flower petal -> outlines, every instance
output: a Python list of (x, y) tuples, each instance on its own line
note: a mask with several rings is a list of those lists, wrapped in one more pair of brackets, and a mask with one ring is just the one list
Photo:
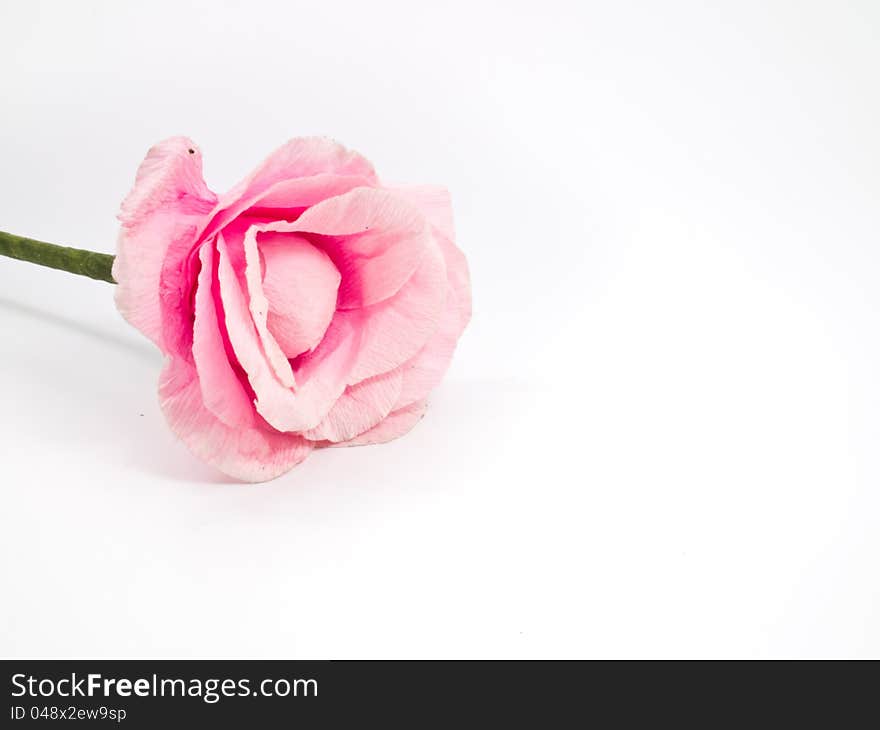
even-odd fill
[(337, 305), (338, 309), (354, 309), (369, 306), (388, 299), (398, 292), (419, 265), (430, 242), (430, 230), (425, 218), (416, 207), (399, 196), (386, 191), (370, 188), (358, 188), (347, 193), (330, 198), (309, 208), (294, 222), (279, 221), (260, 226), (262, 231), (299, 232), (318, 235), (312, 240), (326, 251), (341, 274)]
[(211, 464), (229, 476), (246, 481), (257, 482), (272, 479), (284, 473), (303, 460), (313, 448), (311, 443), (297, 435), (278, 433), (255, 425), (232, 428), (221, 421), (205, 407), (197, 373), (193, 367), (179, 358), (169, 358), (160, 378), (159, 390), (161, 407), (172, 430), (190, 449), (199, 458)]
[(346, 193), (358, 187), (371, 187), (376, 184), (375, 177), (366, 175), (343, 175), (332, 173), (321, 173), (311, 176), (282, 180), (273, 184), (268, 190), (252, 199), (248, 208), (248, 214), (260, 215), (264, 211), (286, 211), (307, 208), (329, 198)]
[[(337, 294), (341, 277), (333, 262), (321, 249), (314, 246), (304, 237), (293, 234), (279, 234), (270, 232), (260, 234), (258, 243), (265, 269), (260, 287), (264, 295), (255, 297), (256, 284), (252, 289), (251, 294), (252, 311), (255, 298), (267, 300), (267, 330), (277, 342), (286, 357), (292, 359), (303, 353), (314, 349), (322, 339), (331, 321), (336, 308)], [(246, 248), (250, 245), (246, 239)]]
[(387, 188), (404, 197), (416, 206), (425, 216), (434, 229), (435, 238), (444, 254), (450, 283), (455, 291), (461, 317), (461, 328), (466, 327), (471, 315), (471, 287), (467, 262), (463, 254), (455, 244), (455, 233), (451, 200), (447, 189), (440, 186), (424, 185), (394, 185)]
[[(299, 388), (305, 379), (323, 377), (323, 360), (327, 352), (339, 350), (353, 354), (353, 358), (337, 357), (337, 365), (348, 368), (335, 374), (345, 386), (353, 385), (372, 377), (395, 369), (415, 356), (437, 330), (444, 308), (448, 287), (444, 257), (433, 240), (429, 240), (422, 262), (411, 277), (393, 297), (372, 306), (354, 310), (337, 310), (328, 331), (332, 345), (326, 347), (327, 335), (317, 349), (300, 357), (293, 372)], [(270, 228), (288, 227), (288, 224), (277, 224)]]
[(286, 356), (268, 328), (269, 303), (264, 293), (262, 282), (262, 266), (256, 240), (256, 227), (250, 227), (244, 236), (245, 276), (248, 298), (248, 306), (263, 352), (279, 382), (287, 388), (294, 388), (295, 380), (291, 366)]
[(330, 442), (322, 443), (321, 446), (339, 447), (386, 443), (408, 433), (423, 417), (427, 406), (427, 401), (423, 400), (393, 411), (381, 422), (369, 430), (350, 440), (336, 443)]
[(202, 177), (201, 155), (193, 142), (186, 137), (173, 137), (152, 147), (138, 170), (134, 186), (122, 205), (119, 217), (122, 222), (112, 274), (118, 285), (115, 292), (116, 305), (123, 316), (167, 353), (186, 351), (185, 341), (191, 336), (191, 331), (181, 336), (190, 313), (186, 311), (188, 300), (186, 293), (189, 283), (186, 260), (196, 241), (198, 230), (203, 227), (218, 199), (207, 187)]
[(470, 320), (472, 312), (472, 297), (470, 276), (467, 261), (464, 255), (452, 240), (435, 233), (435, 239), (444, 256), (449, 284), (455, 295), (455, 303), (458, 308), (461, 332), (466, 327)]
[(437, 234), (446, 265), (449, 284), (445, 309), (436, 332), (419, 352), (403, 366), (403, 388), (396, 409), (424, 398), (440, 383), (448, 368), (462, 332), (469, 321), (471, 313), (471, 295), (467, 264), (463, 255), (450, 241)]
[[(361, 339), (355, 363), (349, 375), (349, 385), (398, 367), (414, 356), (437, 330), (444, 308), (447, 289), (446, 270), (443, 257), (436, 245), (432, 243), (426, 250), (426, 255), (416, 271), (396, 295), (388, 300), (364, 309), (350, 312), (360, 320)], [(338, 312), (337, 317), (347, 313)]]
[(446, 309), (442, 317), (437, 331), (419, 352), (401, 368), (403, 379), (400, 398), (393, 408), (397, 409), (423, 399), (440, 383), (448, 368), (455, 350), (461, 330), (458, 305), (451, 290), (448, 296)]
[(431, 185), (399, 185), (389, 186), (384, 187), (400, 195), (417, 207), (425, 216), (431, 225), (449, 240), (455, 241), (453, 214), (450, 195), (447, 189), (441, 186)]
[(195, 316), (192, 353), (205, 407), (230, 428), (252, 426), (255, 420), (253, 403), (230, 363), (230, 355), (235, 356), (227, 350), (229, 344), (224, 342), (225, 324), (219, 320), (213, 289), (215, 262), (214, 248), (210, 245), (202, 245), (200, 252), (201, 267), (195, 297)]
[(391, 372), (374, 377), (347, 388), (318, 426), (302, 434), (305, 438), (318, 441), (325, 440), (337, 442), (351, 439), (375, 426), (388, 415), (399, 399), (403, 380), (402, 372), (398, 369)]
[(310, 206), (330, 196), (345, 192), (359, 185), (376, 185), (378, 181), (372, 164), (359, 154), (328, 138), (318, 137), (303, 137), (292, 139), (269, 155), (257, 169), (222, 197), (203, 235), (208, 238), (251, 207), (267, 207), (300, 208)]
[(303, 370), (303, 377), (296, 373), (296, 391), (282, 385), (276, 377), (266, 358), (237, 277), (232, 265), (224, 238), (219, 233), (217, 243), (219, 258), (218, 275), (229, 340), (256, 396), (256, 409), (270, 425), (280, 431), (290, 432), (307, 430), (318, 425), (345, 389), (345, 376), (350, 370), (358, 337), (345, 322), (339, 322), (336, 327), (331, 326), (319, 346), (312, 354), (320, 359), (321, 370)]

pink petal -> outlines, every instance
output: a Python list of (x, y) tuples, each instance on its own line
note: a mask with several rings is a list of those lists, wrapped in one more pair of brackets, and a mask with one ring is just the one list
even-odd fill
[(201, 267), (195, 297), (195, 316), (192, 352), (205, 407), (225, 424), (233, 428), (252, 426), (255, 419), (252, 401), (230, 364), (229, 357), (221, 328), (226, 326), (218, 318), (213, 289), (215, 259), (213, 245), (202, 245), (200, 252)]
[(452, 207), (448, 191), (444, 187), (427, 185), (396, 185), (388, 188), (403, 196), (417, 207), (426, 217), (434, 229), (435, 238), (443, 251), (446, 262), (450, 284), (455, 291), (461, 317), (461, 329), (465, 327), (471, 317), (471, 288), (467, 262), (463, 254), (456, 246)]
[(403, 386), (400, 399), (396, 405), (396, 409), (425, 398), (441, 381), (450, 363), (460, 337), (471, 316), (471, 302), (470, 285), (466, 261), (463, 255), (450, 241), (438, 235), (438, 240), (443, 253), (450, 282), (445, 309), (437, 330), (418, 354), (403, 366)]
[(258, 482), (272, 479), (284, 473), (303, 460), (311, 452), (312, 444), (299, 436), (279, 433), (253, 425), (232, 428), (221, 421), (205, 408), (197, 374), (193, 367), (181, 359), (171, 358), (167, 362), (160, 379), (159, 390), (161, 407), (172, 430), (190, 449), (199, 458), (211, 464), (231, 477), (252, 482)]
[(316, 347), (326, 332), (336, 308), (337, 292), (341, 278), (340, 273), (326, 254), (303, 237), (292, 234), (263, 233), (259, 239), (259, 247), (265, 266), (262, 288), (268, 301), (268, 328), (287, 358), (293, 358)]
[[(303, 417), (303, 421), (311, 421), (301, 429), (306, 430), (316, 427), (327, 414), (349, 384), (348, 376), (354, 364), (361, 338), (354, 321), (337, 313), (316, 349), (298, 358), (295, 373), (297, 383), (296, 392), (303, 408), (308, 405), (307, 417)], [(313, 420), (315, 415), (319, 415), (318, 420)]]
[[(226, 329), (230, 344), (239, 363), (245, 372), (257, 398), (257, 409), (260, 410), (260, 404), (273, 403), (293, 409), (295, 396), (291, 388), (282, 384), (276, 377), (264, 355), (256, 328), (251, 318), (246, 298), (232, 265), (227, 245), (223, 235), (219, 234), (217, 240), (217, 248), (219, 256), (218, 271), (219, 290), (224, 313)], [(297, 430), (280, 428), (277, 430)], [(272, 420), (267, 419), (273, 425)]]
[(307, 210), (294, 222), (281, 221), (260, 226), (260, 231), (301, 232), (321, 236), (313, 242), (321, 246), (331, 258), (342, 276), (337, 305), (338, 309), (354, 309), (372, 305), (385, 300), (397, 293), (419, 265), (430, 242), (430, 231), (426, 220), (417, 208), (402, 198), (386, 191), (369, 188), (359, 188), (316, 204)]
[(349, 315), (358, 320), (361, 338), (356, 359), (348, 378), (349, 384), (353, 384), (400, 366), (414, 356), (437, 330), (444, 307), (447, 289), (446, 271), (443, 256), (433, 243), (427, 247), (424, 259), (412, 276), (395, 296), (388, 300), (364, 309), (350, 312), (338, 312), (336, 316)]
[(164, 141), (151, 148), (138, 170), (134, 186), (122, 205), (119, 217), (122, 222), (113, 269), (113, 277), (119, 284), (115, 292), (116, 305), (125, 318), (152, 340), (166, 353), (186, 351), (185, 343), (192, 334), (182, 332), (186, 327), (189, 278), (186, 260), (196, 241), (198, 230), (204, 226), (218, 198), (203, 183), (201, 156), (193, 142), (186, 137), (176, 137)]
[(348, 388), (336, 402), (325, 418), (317, 427), (301, 434), (306, 438), (317, 441), (326, 440), (334, 442), (349, 440), (375, 426), (387, 416), (399, 399), (403, 380), (400, 369), (366, 380)]
[(466, 258), (453, 241), (435, 233), (435, 238), (444, 256), (449, 284), (455, 295), (455, 301), (459, 311), (460, 331), (464, 329), (470, 320), (472, 312), (472, 296), (469, 269)]
[(331, 197), (343, 194), (360, 187), (373, 187), (376, 183), (375, 177), (370, 175), (343, 175), (332, 173), (320, 173), (313, 176), (282, 180), (273, 184), (269, 189), (252, 200), (249, 210), (255, 210), (257, 215), (261, 211), (285, 211), (293, 209), (310, 207)]
[(451, 241), (455, 241), (453, 214), (450, 196), (448, 190), (442, 186), (428, 185), (397, 185), (391, 186), (385, 185), (384, 187), (400, 195), (416, 206), (425, 216), (431, 225), (437, 229), (442, 235)]
[[(412, 277), (397, 294), (388, 301), (361, 310), (337, 311), (325, 337), (316, 350), (300, 358), (294, 370), (299, 390), (304, 382), (315, 381), (349, 386), (394, 370), (417, 354), (436, 331), (443, 313), (447, 288), (443, 258), (438, 249), (432, 244), (429, 248), (425, 259)], [(327, 365), (328, 353), (336, 362), (331, 368)]]
[(437, 331), (420, 351), (402, 367), (403, 381), (399, 401), (394, 405), (397, 409), (423, 399), (440, 383), (448, 368), (455, 350), (461, 330), (458, 304), (453, 293), (449, 291), (446, 308)]
[(337, 443), (322, 443), (321, 446), (353, 446), (384, 443), (395, 439), (408, 433), (421, 419), (424, 415), (427, 405), (427, 401), (420, 401), (392, 412), (380, 423), (367, 431), (352, 439)]
[(246, 286), (248, 291), (248, 306), (263, 352), (279, 382), (287, 388), (293, 388), (295, 384), (293, 372), (287, 357), (268, 329), (269, 303), (263, 291), (261, 259), (256, 240), (256, 227), (250, 227), (244, 237), (245, 269)]
[(203, 237), (211, 236), (248, 209), (255, 206), (293, 208), (310, 206), (330, 196), (345, 192), (359, 185), (374, 185), (378, 183), (373, 167), (365, 158), (330, 139), (318, 137), (304, 137), (293, 139), (272, 153), (255, 171), (222, 197)]
[(313, 354), (321, 356), (321, 372), (305, 372), (302, 380), (297, 373), (296, 392), (280, 383), (265, 356), (243, 292), (231, 263), (224, 238), (220, 233), (217, 243), (219, 258), (218, 275), (229, 341), (256, 395), (256, 409), (270, 425), (280, 431), (291, 432), (307, 430), (318, 425), (345, 389), (344, 375), (349, 369), (356, 338), (346, 326), (329, 327), (327, 335)]

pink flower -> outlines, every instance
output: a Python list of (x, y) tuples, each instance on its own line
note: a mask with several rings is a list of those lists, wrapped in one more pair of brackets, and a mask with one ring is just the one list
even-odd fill
[(317, 447), (380, 443), (407, 433), (424, 414), (427, 396), (446, 372), (457, 341), (470, 317), (471, 299), (467, 263), (455, 244), (450, 203), (446, 190), (433, 187), (394, 187), (381, 184), (371, 164), (358, 154), (324, 138), (296, 138), (280, 148), (231, 191), (218, 197), (203, 182), (201, 154), (193, 141), (177, 136), (152, 147), (138, 171), (134, 188), (121, 206), (121, 228), (113, 274), (118, 284), (115, 301), (123, 316), (159, 346), (168, 359), (159, 382), (160, 404), (171, 427), (197, 456), (236, 478), (251, 481), (269, 480), (291, 469)]

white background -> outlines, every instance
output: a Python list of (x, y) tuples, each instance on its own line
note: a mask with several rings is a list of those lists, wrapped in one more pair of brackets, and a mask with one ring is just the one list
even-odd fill
[(194, 459), (168, 432), (156, 401), (159, 353), (117, 315), (110, 285), (0, 259), (0, 562), (0, 654), (39, 657), (779, 657), (880, 656), (880, 289), (880, 83), (880, 5), (873, 2), (324, 2), (3, 2), (0, 14), (0, 229), (70, 245), (113, 251), (117, 209), (148, 146), (170, 134), (188, 134), (202, 146), (208, 183), (223, 192), (290, 136), (327, 134), (368, 155), (386, 180), (446, 183), (454, 196), (459, 243), (471, 261), (475, 313), (446, 381), (435, 394), (427, 416), (410, 435), (387, 446), (318, 452), (285, 477), (256, 487), (231, 483)]

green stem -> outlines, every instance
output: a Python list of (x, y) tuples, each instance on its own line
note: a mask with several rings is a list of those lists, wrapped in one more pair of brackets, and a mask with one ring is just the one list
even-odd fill
[(114, 256), (106, 254), (56, 245), (0, 231), (0, 255), (57, 269), (111, 283), (116, 283), (111, 274)]

